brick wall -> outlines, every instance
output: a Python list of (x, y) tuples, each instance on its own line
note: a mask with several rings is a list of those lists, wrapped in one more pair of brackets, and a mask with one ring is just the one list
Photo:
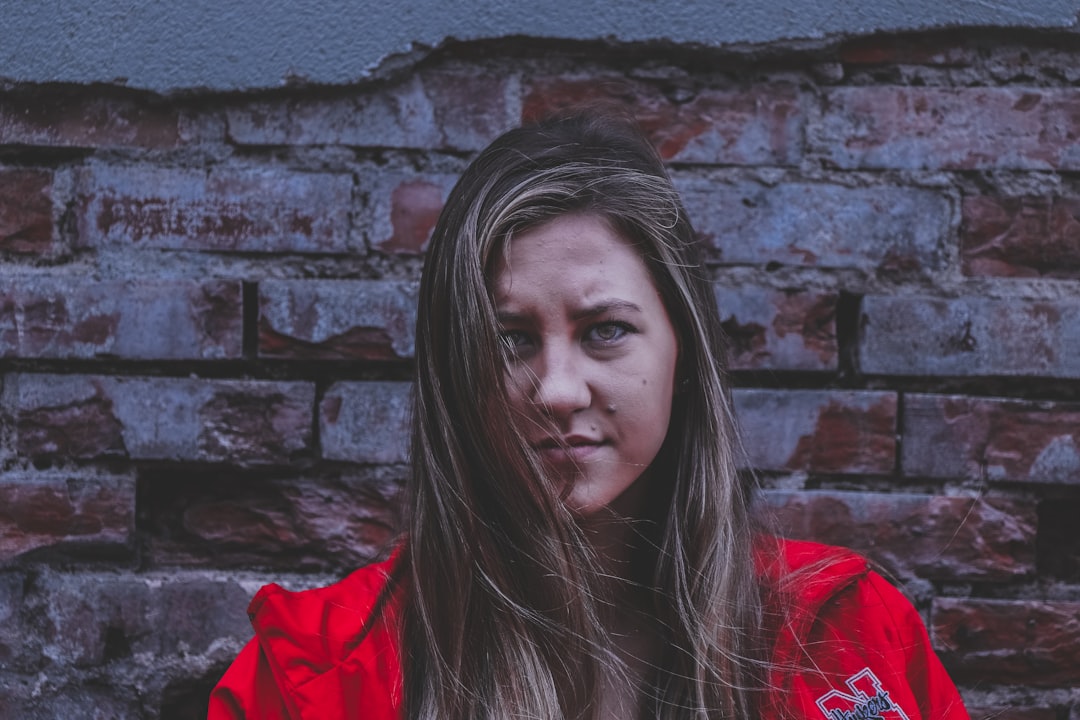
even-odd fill
[(667, 159), (706, 245), (719, 306), (733, 341), (736, 394), (748, 459), (767, 487), (762, 503), (791, 535), (849, 545), (867, 553), (914, 598), (976, 718), (1061, 720), (1080, 716), (1080, 571), (1080, 36), (971, 31), (862, 39), (811, 50), (765, 48), (755, 54), (725, 54), (685, 47), (493, 42), (455, 46), (393, 76), (361, 86), (165, 98), (111, 87), (4, 86), (0, 105), (0, 717), (195, 717), (203, 712), (207, 691), (248, 636), (245, 602), (259, 585), (272, 579), (295, 588), (324, 583), (373, 558), (392, 536), (403, 465), (416, 284), (424, 246), (444, 196), (470, 156), (503, 129), (571, 101), (600, 96), (632, 104)]

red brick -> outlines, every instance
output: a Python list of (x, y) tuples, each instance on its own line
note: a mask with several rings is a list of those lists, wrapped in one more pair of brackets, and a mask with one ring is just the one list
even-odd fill
[(92, 89), (74, 90), (63, 88), (38, 88), (0, 94), (0, 144), (63, 147), (110, 147), (171, 148), (181, 143), (179, 114), (174, 106), (144, 97), (122, 97), (96, 86)]
[(888, 392), (784, 390), (739, 389), (734, 391), (734, 401), (750, 466), (762, 470), (832, 473), (885, 474), (893, 472), (895, 461), (897, 396)]
[(863, 299), (860, 326), (859, 353), (861, 370), (871, 375), (957, 376), (1028, 376), (1069, 378), (1080, 376), (1080, 303), (975, 297), (946, 298), (891, 296), (868, 296)]
[(1080, 90), (1031, 87), (973, 87), (955, 88), (868, 86), (827, 89), (824, 94), (823, 120), (810, 139), (810, 145), (828, 164), (842, 168), (1072, 170), (1080, 169)]
[(422, 175), (381, 172), (369, 195), (368, 217), (365, 223), (371, 247), (383, 253), (402, 255), (419, 255), (425, 251), (433, 230), (446, 198), (457, 179), (455, 175), (442, 175), (434, 174)]
[(723, 324), (731, 349), (731, 368), (737, 369), (804, 370), (815, 371), (836, 369), (838, 352), (836, 333), (836, 312), (837, 294), (802, 291), (775, 291), (751, 287), (730, 288), (717, 286), (715, 290)]
[(87, 476), (37, 473), (8, 472), (0, 480), (0, 562), (5, 562), (31, 551), (51, 547), (65, 548), (123, 544), (127, 543), (133, 529), (135, 505), (135, 486), (132, 478), (91, 475)]
[(846, 65), (857, 67), (868, 65), (920, 65), (942, 67), (963, 67), (971, 65), (977, 58), (976, 50), (968, 46), (963, 35), (941, 35), (929, 36), (905, 34), (891, 37), (876, 36), (856, 38), (845, 43), (839, 50), (839, 59)]
[(745, 165), (796, 165), (802, 156), (802, 139), (805, 115), (799, 89), (790, 85), (758, 85), (753, 91), (700, 89), (691, 98), (676, 102), (665, 96), (656, 85), (619, 76), (595, 76), (585, 77), (550, 76), (531, 78), (527, 83), (522, 113), (523, 121), (533, 120), (574, 105), (603, 102), (624, 106), (633, 112), (643, 128), (665, 159), (675, 162), (714, 163)]
[(144, 472), (140, 484), (140, 534), (148, 539), (146, 560), (156, 566), (169, 565), (217, 567), (275, 567), (287, 571), (314, 570), (348, 572), (367, 563), (386, 550), (399, 531), (397, 516), (399, 483), (391, 479), (354, 475), (286, 477), (252, 477), (238, 474), (235, 470), (209, 471), (193, 476), (189, 471), (165, 469)]
[(1080, 405), (1073, 403), (1042, 403), (997, 399), (913, 394), (906, 396), (904, 406), (904, 440), (901, 464), (905, 475), (923, 477), (956, 477), (987, 478), (992, 480), (1073, 483), (1080, 481)]
[(519, 102), (517, 79), (510, 73), (492, 73), (488, 68), (474, 67), (428, 69), (409, 74), (403, 81), (358, 92), (353, 90), (335, 91), (322, 97), (295, 95), (282, 100), (262, 100), (238, 103), (227, 110), (229, 139), (241, 145), (334, 145), (418, 148), (448, 150), (480, 150), (503, 131), (517, 124)]
[(1036, 509), (1032, 502), (1001, 499), (827, 491), (815, 492), (766, 491), (762, 493), (766, 521), (773, 521), (783, 536), (849, 547), (865, 554), (899, 578), (917, 577), (947, 581), (1006, 581), (1033, 576), (1035, 572)]
[(120, 247), (126, 250), (148, 249), (187, 250), (218, 252), (290, 252), (342, 254), (362, 249), (351, 240), (349, 216), (352, 202), (352, 179), (346, 174), (304, 173), (270, 166), (258, 169), (220, 168), (207, 171), (145, 166), (110, 166), (95, 164), (80, 170), (77, 177), (80, 198), (77, 213), (80, 246), (93, 248)]
[(893, 186), (848, 187), (826, 183), (789, 182), (767, 185), (753, 181), (720, 182), (715, 179), (676, 175), (676, 182), (683, 194), (688, 213), (708, 250), (720, 263), (763, 265), (770, 263), (830, 268), (855, 268), (867, 271), (928, 271), (945, 267), (945, 243), (949, 240), (952, 211), (948, 199), (937, 191)]
[(241, 282), (237, 281), (217, 281), (203, 282), (172, 280), (136, 281), (90, 281), (77, 277), (25, 276), (11, 278), (0, 294), (0, 357), (25, 358), (91, 358), (110, 357), (140, 359), (200, 359), (237, 358), (241, 356), (242, 328)]
[(409, 440), (410, 384), (403, 382), (337, 382), (328, 389), (320, 405), (319, 422), (323, 458), (368, 464), (402, 463), (407, 461)]
[(259, 353), (260, 357), (336, 360), (397, 360), (411, 358), (414, 351), (414, 332), (417, 300), (415, 283), (394, 281), (308, 280), (263, 281), (259, 287)]
[(961, 229), (961, 258), (965, 274), (1014, 277), (1046, 277), (1075, 279), (1080, 278), (1080, 197), (1008, 197), (976, 196), (963, 199), (963, 225)]
[(934, 601), (931, 618), (936, 648), (956, 682), (1019, 684), (1041, 687), (1074, 687), (1080, 683), (1080, 602), (1042, 602), (1034, 600), (992, 600), (939, 598)]
[(198, 379), (16, 374), (7, 376), (0, 402), (11, 418), (15, 451), (24, 457), (75, 458), (123, 457), (133, 459), (226, 462), (240, 465), (283, 463), (310, 450), (314, 391), (311, 383)]
[(52, 190), (53, 177), (51, 172), (34, 169), (0, 169), (0, 254), (27, 255), (47, 255), (56, 247)]

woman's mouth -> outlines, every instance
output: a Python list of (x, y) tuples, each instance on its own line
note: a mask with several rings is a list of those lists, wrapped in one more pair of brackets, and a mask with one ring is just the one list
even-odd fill
[(554, 465), (577, 465), (589, 462), (607, 443), (602, 439), (579, 436), (567, 436), (559, 438), (548, 438), (536, 445), (536, 449), (543, 460)]

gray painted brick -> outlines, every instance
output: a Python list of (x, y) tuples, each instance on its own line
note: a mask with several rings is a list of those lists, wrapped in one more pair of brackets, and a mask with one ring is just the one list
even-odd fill
[(77, 221), (80, 246), (97, 249), (106, 248), (203, 251), (210, 252), (284, 252), (340, 254), (358, 250), (351, 238), (349, 217), (352, 203), (352, 179), (348, 174), (306, 173), (271, 167), (245, 169), (221, 168), (208, 171), (150, 166), (119, 166), (94, 163), (77, 171), (78, 202)]
[(817, 472), (824, 473), (889, 474), (895, 466), (897, 395), (891, 392), (824, 390), (790, 390), (738, 389), (733, 392), (735, 409), (743, 434), (743, 440), (749, 466), (760, 470)]
[(829, 164), (842, 168), (1080, 170), (1080, 90), (1073, 88), (1009, 87), (976, 87), (954, 88), (871, 86), (826, 89), (824, 93), (824, 116), (810, 140), (812, 146)]
[(315, 387), (312, 383), (168, 378), (19, 374), (7, 376), (0, 399), (0, 406), (12, 419), (15, 450), (25, 457), (97, 458), (102, 457), (124, 457), (132, 459), (228, 462), (240, 465), (286, 462), (294, 455), (310, 449)]
[(817, 371), (836, 370), (838, 361), (838, 349), (836, 333), (836, 293), (801, 291), (784, 292), (751, 286), (734, 287), (716, 286), (715, 293), (724, 329), (729, 342), (732, 369), (756, 369)]
[(322, 400), (319, 418), (323, 458), (368, 464), (397, 463), (407, 462), (409, 440), (410, 382), (338, 382), (331, 386)]
[(786, 182), (771, 187), (752, 181), (722, 182), (684, 175), (675, 177), (692, 221), (712, 255), (721, 263), (759, 265), (770, 263), (827, 268), (854, 268), (864, 270), (930, 271), (945, 267), (944, 243), (948, 239), (952, 209), (949, 199), (937, 191), (899, 186), (848, 187), (824, 183)]
[(805, 114), (803, 97), (795, 86), (788, 84), (761, 84), (752, 91), (699, 88), (676, 101), (671, 98), (671, 88), (657, 83), (629, 79), (621, 75), (593, 75), (531, 77), (526, 80), (523, 114), (526, 119), (541, 118), (571, 107), (600, 102), (627, 106), (664, 159), (672, 162), (744, 165), (797, 165), (802, 156)]
[(365, 231), (369, 246), (383, 253), (401, 255), (418, 255), (424, 252), (447, 196), (457, 180), (457, 176), (450, 174), (381, 171), (370, 175), (367, 190), (368, 202), (363, 212), (361, 224)]
[(955, 376), (1031, 376), (1066, 378), (1080, 378), (1080, 303), (968, 297), (952, 299), (926, 297), (868, 296), (863, 299), (860, 326), (859, 355), (862, 372), (873, 375)]
[(373, 360), (407, 359), (413, 356), (417, 301), (417, 283), (401, 281), (305, 280), (267, 280), (259, 285), (259, 353), (260, 357), (291, 358)]
[(904, 406), (905, 434), (901, 460), (903, 474), (914, 477), (987, 479), (1001, 481), (1076, 484), (1080, 478), (1080, 403), (1043, 403), (991, 398), (912, 394), (906, 396)]
[(269, 145), (333, 145), (460, 150), (479, 150), (501, 132), (517, 124), (520, 111), (519, 85), (515, 77), (469, 69), (460, 71), (438, 69), (413, 74), (382, 91), (284, 103), (260, 100), (235, 104), (227, 110), (228, 133), (231, 140), (240, 144)]
[(0, 562), (6, 562), (29, 551), (52, 547), (71, 547), (77, 545), (115, 545), (127, 543), (134, 528), (135, 504), (135, 482), (133, 477), (98, 474), (91, 471), (79, 471), (71, 473), (14, 471), (0, 475)]
[(76, 359), (110, 357), (137, 359), (216, 359), (242, 356), (242, 294), (240, 281), (214, 281), (204, 282), (171, 280), (109, 281), (86, 280), (80, 277), (15, 276), (0, 291), (0, 357)]

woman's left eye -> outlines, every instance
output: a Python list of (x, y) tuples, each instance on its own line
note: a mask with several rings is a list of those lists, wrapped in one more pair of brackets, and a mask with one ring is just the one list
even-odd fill
[(633, 329), (624, 323), (618, 322), (604, 322), (593, 326), (589, 331), (590, 338), (601, 342), (608, 343), (614, 342), (620, 339)]

